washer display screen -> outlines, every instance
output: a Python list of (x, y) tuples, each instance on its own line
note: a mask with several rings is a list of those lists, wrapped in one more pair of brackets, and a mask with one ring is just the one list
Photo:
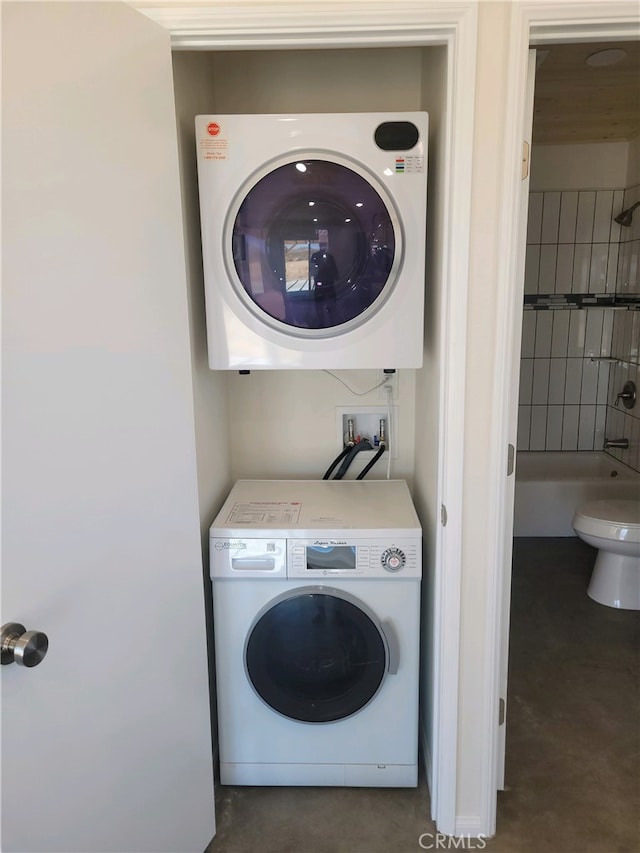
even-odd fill
[(385, 675), (387, 662), (385, 646), (380, 633), (372, 619), (358, 606), (336, 595), (313, 592), (293, 595), (275, 604), (259, 618), (248, 639), (245, 655), (246, 672), (255, 690), (265, 703), (284, 716), (304, 722), (321, 723), (339, 720), (352, 715), (366, 706), (379, 689)]
[(254, 308), (274, 320), (299, 330), (324, 330), (351, 323), (366, 312), (371, 313), (393, 285), (399, 259), (401, 240), (397, 219), (371, 182), (353, 169), (336, 162), (320, 159), (300, 159), (278, 167), (269, 172), (244, 193), (234, 221), (231, 236), (233, 265), (240, 283)]
[(309, 571), (355, 571), (357, 567), (356, 554), (356, 548), (353, 546), (308, 546), (306, 549), (306, 566)]

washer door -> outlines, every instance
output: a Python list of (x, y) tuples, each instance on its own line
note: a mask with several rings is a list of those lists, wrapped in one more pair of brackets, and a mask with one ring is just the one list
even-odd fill
[(338, 590), (314, 587), (298, 589), (276, 599), (259, 616), (249, 634), (245, 648), (245, 669), (251, 684), (262, 700), (275, 711), (291, 719), (313, 723), (324, 723), (343, 719), (357, 713), (369, 703), (380, 688), (388, 668), (388, 649), (385, 634), (375, 618), (362, 603)]
[(241, 299), (262, 321), (282, 331), (304, 337), (325, 337), (347, 331), (364, 322), (382, 306), (394, 285), (402, 260), (402, 238), (399, 219), (392, 202), (382, 185), (355, 163), (340, 157), (316, 154), (278, 161), (261, 170), (241, 188), (230, 211), (225, 230), (225, 260), (229, 276)]

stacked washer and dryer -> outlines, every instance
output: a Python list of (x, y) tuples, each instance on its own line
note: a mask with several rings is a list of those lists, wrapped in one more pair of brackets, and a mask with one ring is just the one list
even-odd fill
[[(421, 528), (405, 481), (241, 481), (237, 482), (210, 529), (221, 780), (222, 784), (257, 785), (416, 786), (417, 782), (421, 551)], [(197, 116), (196, 129), (209, 365), (220, 370), (415, 368), (422, 366), (423, 342), (428, 116), (418, 113)]]

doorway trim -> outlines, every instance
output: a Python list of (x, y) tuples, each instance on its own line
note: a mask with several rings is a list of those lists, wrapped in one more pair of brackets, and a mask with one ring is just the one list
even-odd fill
[[(624, 0), (566, 0), (551, 2), (513, 2), (509, 42), (508, 67), (510, 71), (506, 96), (503, 182), (499, 236), (505, 259), (498, 282), (495, 365), (495, 388), (491, 453), (496, 460), (504, 460), (508, 443), (516, 447), (518, 391), (511, 383), (511, 365), (520, 360), (523, 281), (517, 281), (518, 253), (525, 250), (518, 243), (519, 224), (520, 172), (527, 74), (528, 49), (540, 44), (635, 39), (640, 35), (637, 3)], [(504, 626), (504, 601), (509, 597), (511, 574), (513, 518), (513, 506), (506, 477), (498, 477), (490, 485), (489, 499), (494, 509), (495, 525), (491, 532), (488, 568), (491, 574), (487, 586), (486, 617), (491, 635), (485, 645), (486, 655), (483, 666), (486, 677), (482, 700), (484, 719), (491, 722), (483, 743), (483, 778), (486, 782), (481, 814), (482, 832), (492, 836), (496, 829), (497, 786), (499, 778), (497, 716), (500, 698), (500, 667), (504, 644), (509, 642)]]
[[(436, 584), (434, 594), (434, 641), (431, 755), (426, 756), (430, 778), (432, 816), (441, 832), (455, 835), (457, 824), (457, 776), (462, 540), (463, 455), (465, 414), (465, 400), (459, 389), (465, 387), (466, 363), (466, 327), (470, 232), (471, 188), (475, 92), (477, 31), (477, 0), (427, 3), (422, 0), (404, 0), (391, 4), (384, 0), (372, 0), (365, 9), (360, 2), (326, 2), (319, 18), (317, 5), (308, 2), (224, 3), (213, 0), (206, 5), (159, 5), (143, 0), (130, 4), (170, 32), (172, 47), (177, 50), (239, 50), (447, 46), (446, 137), (444, 166), (442, 269), (440, 286), (442, 295), (440, 361), (443, 369), (439, 394), (440, 426), (437, 486), (434, 508)], [(424, 746), (427, 733), (421, 732)]]

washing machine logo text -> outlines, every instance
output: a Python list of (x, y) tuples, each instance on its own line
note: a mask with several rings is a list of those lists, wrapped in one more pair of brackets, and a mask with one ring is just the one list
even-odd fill
[(217, 541), (215, 544), (215, 548), (217, 551), (230, 550), (232, 549), (237, 550), (247, 549), (247, 545), (246, 542), (240, 541), (230, 541)]
[(316, 546), (324, 547), (344, 545), (348, 544), (346, 540), (335, 540), (315, 540), (313, 544)]

